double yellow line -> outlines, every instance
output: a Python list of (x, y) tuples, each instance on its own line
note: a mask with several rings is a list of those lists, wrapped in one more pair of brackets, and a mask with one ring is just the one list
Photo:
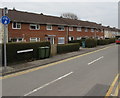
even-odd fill
[[(118, 79), (119, 79), (119, 77), (120, 73), (119, 75), (118, 73), (111, 85), (107, 93), (106, 94), (105, 98), (108, 98), (108, 96), (118, 96), (118, 93), (120, 89), (120, 83)], [(112, 94), (113, 90), (113, 88), (116, 86), (114, 85), (118, 82), (117, 86), (115, 90), (114, 94)]]

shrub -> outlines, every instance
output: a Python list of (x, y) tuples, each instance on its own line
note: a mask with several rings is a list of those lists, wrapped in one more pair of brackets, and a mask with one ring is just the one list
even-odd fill
[(69, 52), (78, 51), (80, 47), (79, 43), (69, 43), (71, 44), (67, 44), (57, 45), (57, 52), (58, 54), (65, 53)]
[(115, 40), (115, 38), (111, 38), (110, 40), (109, 38), (109, 43), (115, 43), (116, 38)]
[(69, 43), (79, 43), (80, 46), (82, 46), (82, 40), (71, 40), (73, 41), (69, 41)]
[[(6, 47), (7, 46), (6, 50), (7, 52), (7, 60), (8, 64), (21, 61), (26, 61), (34, 59), (37, 59), (38, 57), (38, 47), (40, 47), (49, 46), (50, 48), (50, 43), (48, 42), (32, 42), (28, 43), (29, 42), (25, 43), (7, 43)], [(28, 49), (33, 49), (33, 51), (32, 52), (20, 53), (18, 55), (17, 51), (23, 50), (27, 50)], [(5, 51), (2, 51), (2, 55), (4, 52)]]
[(90, 48), (98, 46), (97, 45), (97, 40), (90, 38), (88, 39), (86, 39), (85, 42), (85, 47)]
[(97, 45), (105, 45), (110, 44), (115, 42), (115, 38), (112, 38), (108, 39), (103, 39), (97, 40)]

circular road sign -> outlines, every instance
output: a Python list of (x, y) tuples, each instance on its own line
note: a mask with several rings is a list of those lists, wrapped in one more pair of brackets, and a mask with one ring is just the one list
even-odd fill
[(9, 24), (10, 23), (10, 19), (6, 16), (2, 16), (1, 20), (2, 24)]

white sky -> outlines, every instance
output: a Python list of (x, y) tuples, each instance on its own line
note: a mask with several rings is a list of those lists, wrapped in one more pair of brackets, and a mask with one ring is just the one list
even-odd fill
[(12, 9), (14, 7), (18, 10), (32, 12), (37, 13), (41, 13), (54, 16), (59, 16), (63, 13), (66, 12), (70, 12), (76, 14), (79, 18), (79, 19), (91, 21), (99, 23), (101, 23), (106, 26), (109, 25), (113, 27), (118, 27), (118, 1), (120, 0), (58, 0), (60, 1), (56, 0), (25, 0), (22, 2), (23, 0), (2, 0), (2, 3), (0, 3), (0, 8), (7, 7), (10, 9)]
[[(24, 0), (24, 2), (119, 2), (120, 0)], [(22, 2), (22, 0), (0, 0), (3, 2)]]

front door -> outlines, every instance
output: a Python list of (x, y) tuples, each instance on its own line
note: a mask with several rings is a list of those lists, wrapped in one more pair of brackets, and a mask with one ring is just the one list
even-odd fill
[(47, 41), (50, 41), (51, 44), (54, 44), (54, 37), (49, 37), (48, 36)]

